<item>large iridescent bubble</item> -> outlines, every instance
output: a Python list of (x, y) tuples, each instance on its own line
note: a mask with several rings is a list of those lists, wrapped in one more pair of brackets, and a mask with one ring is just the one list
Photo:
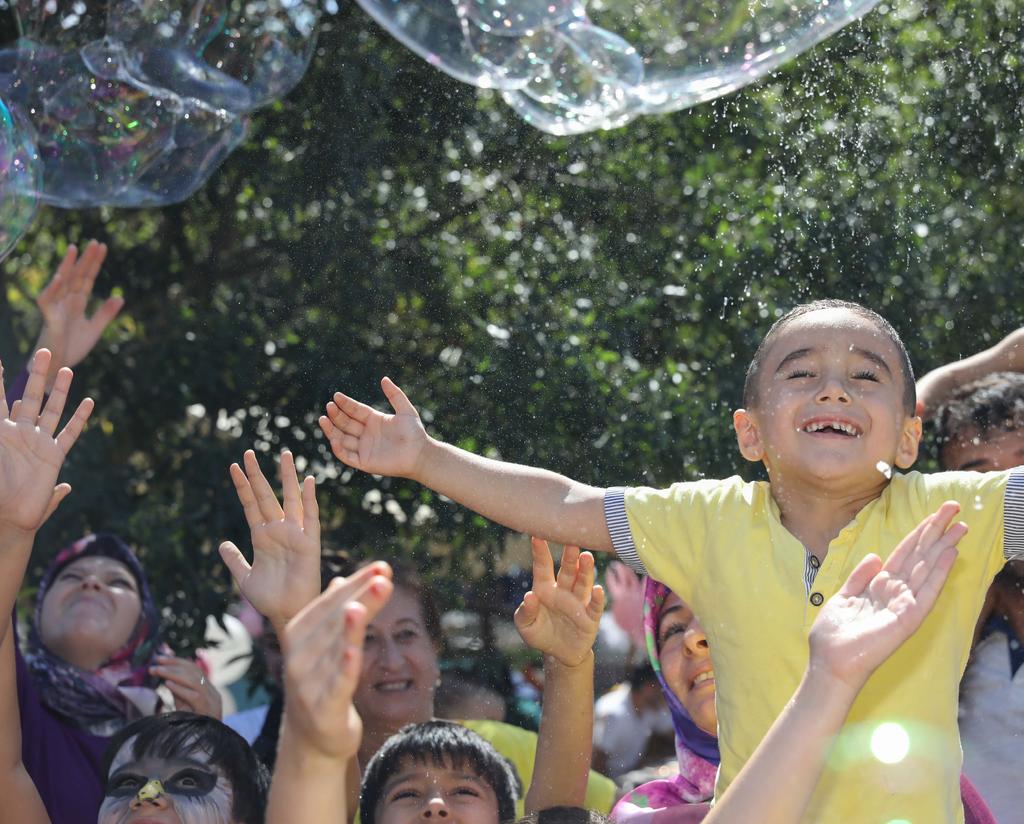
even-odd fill
[(167, 205), (187, 198), (203, 184), (245, 136), (248, 113), (286, 94), (305, 73), (314, 47), (319, 11), (318, 0), (14, 0), (22, 37), (0, 53), (0, 95), (32, 124), (42, 170), (41, 200), (68, 208), (104, 205), (134, 207)]
[(16, 116), (0, 100), (0, 260), (6, 255), (32, 222), (37, 208), (40, 170), (31, 129), (20, 117)]
[(400, 41), (436, 67), (465, 82), (481, 87), (501, 89), (506, 102), (532, 125), (557, 135), (618, 127), (641, 115), (680, 110), (734, 91), (769, 72), (870, 10), (879, 0), (564, 0), (358, 0), (361, 6)]

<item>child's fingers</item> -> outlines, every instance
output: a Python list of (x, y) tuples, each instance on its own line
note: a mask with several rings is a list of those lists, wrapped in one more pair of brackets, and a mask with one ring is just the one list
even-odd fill
[(36, 425), (44, 432), (53, 436), (59, 423), (69, 392), (72, 380), (72, 371), (66, 367), (59, 370), (52, 389), (47, 399), (46, 403)]
[(94, 408), (94, 401), (90, 398), (84, 398), (72, 416), (56, 438), (56, 442), (62, 453), (67, 455), (79, 438)]
[(554, 569), (552, 556), (547, 541), (531, 536), (531, 547), (533, 570), (533, 584), (535, 588), (542, 584), (549, 584), (554, 583), (555, 579)]
[(279, 468), (282, 491), (284, 517), (288, 520), (297, 523), (303, 523), (301, 493), (293, 456), (290, 450), (285, 449), (281, 451)]
[(18, 408), (17, 417), (18, 422), (25, 422), (35, 426), (39, 415), (45, 393), (45, 386), (51, 360), (51, 353), (46, 349), (41, 349), (36, 352), (31, 365), (30, 376)]
[(874, 578), (883, 569), (882, 561), (878, 555), (872, 553), (865, 556), (849, 576), (840, 589), (838, 595), (842, 597), (854, 597), (862, 594)]
[(384, 377), (381, 382), (381, 387), (391, 406), (397, 414), (407, 414), (418, 415), (417, 411), (403, 391), (388, 377)]
[[(372, 408), (340, 392), (336, 392), (333, 397), (333, 402), (338, 410), (346, 416), (360, 423), (364, 423), (371, 415), (377, 413)], [(328, 409), (328, 415), (335, 419), (330, 413), (330, 409)]]
[(105, 301), (93, 315), (89, 322), (89, 324), (94, 334), (99, 336), (103, 331), (116, 317), (123, 308), (125, 304), (124, 298), (112, 296)]
[(606, 604), (606, 596), (604, 588), (600, 585), (594, 585), (591, 590), (590, 601), (586, 608), (588, 617), (595, 622), (601, 618)]
[(238, 497), (244, 512), (247, 524), (251, 530), (263, 523), (262, 516), (251, 487), (249, 480), (244, 471), (237, 463), (232, 463), (229, 470)]
[(357, 436), (361, 435), (365, 428), (365, 424), (341, 410), (341, 409), (333, 400), (327, 404), (326, 409), (327, 416), (336, 427), (344, 433)]
[(303, 531), (318, 542), (320, 538), (320, 528), (319, 509), (316, 494), (316, 482), (312, 476), (307, 476), (303, 481), (301, 493), (302, 505)]
[(571, 591), (577, 577), (580, 553), (579, 547), (570, 545), (564, 545), (556, 580), (559, 588), (567, 591)]
[(260, 467), (254, 451), (250, 449), (245, 452), (243, 457), (246, 473), (258, 507), (262, 516), (262, 522), (267, 523), (284, 519), (284, 512), (270, 484), (264, 475)]
[(921, 620), (930, 612), (939, 597), (955, 561), (958, 555), (958, 551), (955, 546), (946, 546), (938, 557), (919, 587), (915, 592), (915, 600), (921, 610), (920, 616)]
[(55, 277), (59, 277), (66, 282), (71, 275), (75, 267), (78, 256), (78, 249), (76, 245), (70, 244), (58, 268)]
[(246, 560), (243, 554), (233, 542), (225, 541), (219, 546), (219, 553), (223, 561), (227, 567), (235, 582), (241, 587), (243, 582), (251, 570), (251, 566)]
[(43, 524), (49, 519), (59, 506), (62, 501), (69, 495), (72, 489), (69, 483), (62, 483), (55, 486), (46, 510), (42, 519)]
[(892, 576), (902, 578), (909, 574), (911, 564), (909, 560), (911, 554), (915, 552), (925, 529), (934, 517), (934, 513), (924, 518), (908, 535), (903, 538), (885, 562), (884, 569)]
[(90, 293), (107, 253), (107, 246), (92, 239), (87, 246), (85, 252), (82, 256), (79, 268), (81, 276), (82, 290), (86, 294)]
[(968, 528), (962, 521), (952, 525), (932, 546), (928, 547), (922, 558), (915, 566), (908, 580), (908, 585), (913, 593), (917, 594), (932, 574), (941, 559), (949, 549), (955, 548), (959, 541), (966, 535)]
[(6, 394), (4, 386), (4, 371), (2, 363), (0, 363), (0, 419), (4, 419), (8, 418), (10, 411), (7, 403)]
[(593, 555), (589, 552), (581, 552), (579, 556), (577, 574), (572, 586), (572, 593), (575, 598), (583, 603), (587, 603), (594, 585), (595, 573), (595, 563)]

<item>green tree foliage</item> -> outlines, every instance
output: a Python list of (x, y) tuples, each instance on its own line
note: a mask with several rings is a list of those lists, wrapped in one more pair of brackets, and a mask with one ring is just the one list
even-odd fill
[(334, 388), (377, 403), (379, 377), (388, 373), (406, 389), (435, 433), (466, 448), (516, 461), (538, 463), (594, 483), (651, 483), (745, 472), (730, 433), (746, 362), (773, 317), (798, 302), (824, 296), (851, 298), (880, 309), (903, 332), (921, 371), (978, 349), (1024, 322), (1022, 122), (1019, 51), (1024, 25), (1013, 0), (902, 2), (878, 10), (767, 79), (724, 100), (608, 133), (561, 139), (538, 133), (512, 116), (497, 96), (460, 85), (408, 53), (350, 4), (326, 24), (310, 74), (289, 98), (257, 116), (249, 139), (203, 191), (183, 205), (158, 211), (46, 212), (6, 266), (0, 351), (9, 367), (24, 359), (35, 335), (34, 295), (69, 242), (99, 236), (113, 247), (99, 289), (123, 288), (128, 308), (80, 374), (79, 388), (97, 399), (97, 413), (67, 472), (75, 490), (41, 538), (38, 563), (85, 530), (115, 530), (140, 548), (158, 593), (172, 611), (178, 648), (196, 643), (203, 616), (222, 611), (231, 588), (214, 550), (221, 538), (247, 539), (226, 466), (252, 444), (265, 456), (289, 445), (319, 478), (326, 536), (360, 555), (430, 557), (432, 575), (456, 583), (488, 571), (502, 531), (412, 484), (349, 472), (330, 456), (314, 422)]

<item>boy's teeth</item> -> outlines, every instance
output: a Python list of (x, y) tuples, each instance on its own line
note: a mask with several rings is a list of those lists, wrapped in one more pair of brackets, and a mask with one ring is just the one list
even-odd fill
[(806, 426), (805, 431), (810, 433), (822, 431), (827, 429), (831, 429), (843, 432), (849, 435), (856, 435), (857, 433), (854, 427), (848, 424), (840, 423), (836, 422), (832, 423), (815, 422)]
[(712, 680), (714, 677), (713, 671), (708, 671), (700, 674), (695, 678), (693, 682), (693, 686), (696, 686), (701, 683), (708, 680)]
[(411, 683), (407, 681), (403, 681), (401, 682), (393, 682), (379, 685), (377, 690), (384, 691), (398, 691), (406, 689)]

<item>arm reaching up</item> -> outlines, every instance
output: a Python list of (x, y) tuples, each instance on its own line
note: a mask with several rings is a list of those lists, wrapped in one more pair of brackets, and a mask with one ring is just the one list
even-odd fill
[(280, 465), (283, 507), (260, 468), (253, 449), (244, 454), (244, 470), (237, 464), (231, 464), (230, 472), (251, 533), (253, 560), (249, 563), (234, 543), (226, 541), (220, 546), (220, 554), (244, 596), (280, 632), (288, 621), (319, 595), (321, 589), (320, 566), (321, 551), (319, 514), (313, 477), (306, 477), (300, 487), (291, 451), (285, 450), (281, 453)]
[(68, 453), (78, 438), (92, 409), (92, 400), (83, 401), (65, 427), (56, 434), (73, 376), (69, 369), (59, 370), (47, 403), (42, 406), (50, 358), (48, 350), (39, 350), (34, 358), (23, 400), (12, 415), (0, 382), (0, 798), (4, 799), (5, 817), (30, 824), (44, 824), (48, 819), (40, 797), (21, 760), (21, 733), (14, 646), (14, 630), (10, 618), (29, 558), (36, 532), (71, 490), (67, 483), (56, 484), (58, 474)]
[(876, 555), (868, 555), (855, 569), (840, 591), (823, 606), (809, 634), (810, 655), (808, 667), (796, 693), (721, 799), (704, 820), (704, 824), (797, 824), (801, 820), (820, 776), (834, 737), (839, 733), (856, 698), (871, 674), (919, 628), (936, 602), (956, 558), (956, 544), (968, 530), (963, 523), (950, 524), (960, 508), (954, 503), (946, 503), (905, 538), (884, 564)]
[(267, 824), (290, 824), (295, 821), (344, 822), (353, 799), (358, 797), (358, 787), (348, 787), (347, 767), (358, 751), (363, 725), (351, 701), (361, 670), (363, 641), (367, 624), (386, 602), (392, 590), (389, 568), (383, 564), (372, 564), (347, 579), (336, 578), (325, 591), (290, 621), (280, 635), (284, 655), (285, 707), (279, 752), (268, 805)]
[(86, 313), (96, 279), (107, 253), (107, 245), (90, 241), (80, 256), (75, 245), (70, 246), (51, 281), (37, 297), (37, 304), (43, 319), (43, 325), (36, 348), (51, 349), (52, 357), (47, 379), (47, 391), (51, 388), (60, 368), (76, 366), (91, 352), (107, 327), (123, 308), (124, 300), (118, 297), (111, 297), (105, 300), (90, 318)]
[(339, 392), (334, 395), (319, 423), (336, 457), (352, 467), (374, 474), (410, 478), (498, 523), (520, 532), (534, 532), (549, 540), (610, 552), (613, 546), (604, 519), (604, 491), (545, 470), (484, 458), (435, 440), (426, 433), (416, 409), (398, 386), (385, 377), (381, 386), (395, 414), (384, 414)]
[(1024, 328), (1013, 331), (994, 346), (967, 358), (935, 368), (917, 381), (918, 414), (926, 419), (933, 416), (940, 406), (957, 388), (995, 372), (1024, 372)]
[(557, 577), (547, 543), (534, 537), (532, 541), (533, 567), (533, 589), (527, 593), (515, 614), (515, 625), (526, 644), (544, 654), (545, 684), (535, 766), (525, 804), (526, 814), (557, 806), (584, 806), (590, 767), (593, 728), (594, 644), (605, 601), (603, 588), (594, 585), (594, 560), (591, 554), (569, 545), (564, 548)]

